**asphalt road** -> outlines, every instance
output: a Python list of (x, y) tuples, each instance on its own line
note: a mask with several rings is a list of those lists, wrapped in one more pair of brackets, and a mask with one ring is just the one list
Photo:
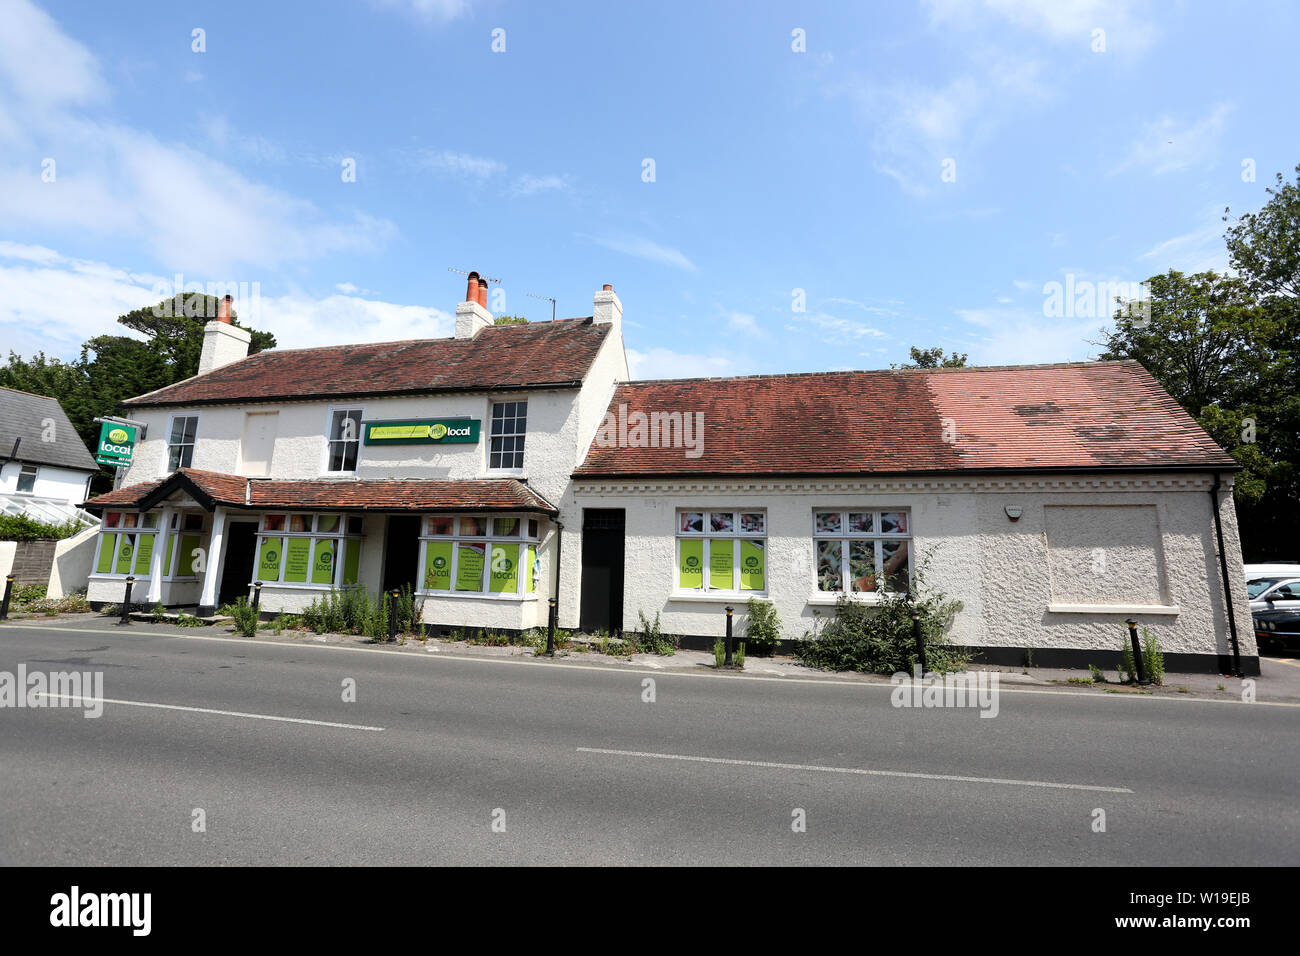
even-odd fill
[[(997, 718), (980, 718), (975, 710), (893, 708), (888, 685), (665, 673), (511, 658), (487, 659), (244, 641), (204, 629), (182, 637), (97, 623), (71, 631), (14, 623), (0, 626), (0, 672), (102, 670), (104, 713), (90, 720), (77, 708), (0, 708), (0, 865), (269, 864), (1048, 864), (1258, 865), (1300, 863), (1300, 823), (1295, 804), (1300, 763), (1300, 707), (1003, 689)], [(655, 702), (643, 702), (645, 678), (655, 680)], [(342, 700), (346, 679), (355, 680), (356, 702)], [(795, 810), (804, 811), (806, 832), (792, 830)], [(194, 832), (195, 809), (204, 813), (205, 832)], [(1105, 832), (1094, 832), (1097, 810), (1105, 810)]]

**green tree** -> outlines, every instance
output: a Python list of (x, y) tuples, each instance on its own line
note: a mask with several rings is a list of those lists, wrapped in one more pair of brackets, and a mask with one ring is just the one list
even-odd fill
[(494, 320), (494, 325), (499, 326), (521, 324), (527, 324), (529, 320), (525, 316), (511, 315), (499, 315)]
[(956, 368), (966, 367), (968, 355), (964, 353), (959, 354), (954, 352), (947, 356), (941, 347), (934, 347), (922, 350), (912, 345), (910, 349), (911, 362), (891, 366), (896, 368), (909, 369)]
[[(217, 298), (191, 292), (118, 317), (119, 323), (143, 335), (144, 339), (123, 335), (99, 335), (83, 343), (79, 358), (67, 363), (40, 352), (28, 360), (11, 351), (6, 365), (0, 367), (0, 385), (48, 396), (59, 401), (82, 440), (93, 450), (98, 440), (99, 428), (93, 418), (118, 413), (121, 401), (197, 375), (205, 322), (217, 314)], [(251, 329), (250, 353), (276, 346), (273, 334)], [(109, 472), (103, 471), (92, 486), (96, 491), (110, 484)], [(232, 316), (232, 324), (238, 325), (237, 316)]]

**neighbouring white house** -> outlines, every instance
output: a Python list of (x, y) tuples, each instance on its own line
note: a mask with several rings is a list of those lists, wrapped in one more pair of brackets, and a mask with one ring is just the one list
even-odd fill
[(210, 611), (260, 586), (263, 613), (299, 610), (330, 589), (412, 587), (433, 634), (460, 629), (520, 630), (545, 625), (554, 600), (560, 626), (590, 631), (635, 629), (641, 613), (699, 647), (725, 631), (725, 607), (735, 607), (740, 627), (750, 597), (775, 604), (789, 639), (816, 630), (834, 611), (837, 597), (873, 604), (884, 591), (910, 591), (924, 559), (930, 584), (963, 602), (952, 635), (991, 662), (1022, 663), (1027, 649), (1042, 664), (1112, 666), (1132, 616), (1159, 638), (1170, 670), (1258, 670), (1231, 494), (1236, 465), (1136, 362), (1100, 362), (1018, 367), (850, 372), (630, 383), (622, 333), (622, 303), (609, 285), (596, 293), (590, 317), (496, 327), (486, 307), (486, 282), (473, 273), (452, 337), (247, 354), (248, 334), (222, 316), (207, 325), (199, 375), (124, 403), (128, 416), (149, 426), (121, 487), (86, 504), (104, 517), (88, 595), (94, 603), (120, 602), (128, 574), (137, 577), (135, 600)]

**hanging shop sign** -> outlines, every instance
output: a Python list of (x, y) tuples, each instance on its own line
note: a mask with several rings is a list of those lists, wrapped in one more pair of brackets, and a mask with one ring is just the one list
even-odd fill
[(138, 432), (137, 426), (107, 421), (102, 423), (100, 436), (96, 451), (96, 462), (103, 465), (126, 467), (131, 463)]
[(403, 420), (363, 422), (364, 444), (369, 445), (402, 444), (433, 444), (478, 443), (480, 434), (480, 421), (472, 419), (441, 419), (437, 420)]

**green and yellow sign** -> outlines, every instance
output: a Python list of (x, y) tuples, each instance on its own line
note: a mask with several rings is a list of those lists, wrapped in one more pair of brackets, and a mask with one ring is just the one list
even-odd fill
[(366, 445), (402, 444), (433, 444), (478, 443), (480, 435), (480, 421), (472, 419), (441, 419), (437, 420), (402, 420), (365, 422), (363, 438)]
[(101, 426), (101, 433), (95, 455), (97, 463), (105, 465), (125, 467), (131, 464), (133, 453), (138, 431), (136, 426), (112, 422), (104, 422)]

